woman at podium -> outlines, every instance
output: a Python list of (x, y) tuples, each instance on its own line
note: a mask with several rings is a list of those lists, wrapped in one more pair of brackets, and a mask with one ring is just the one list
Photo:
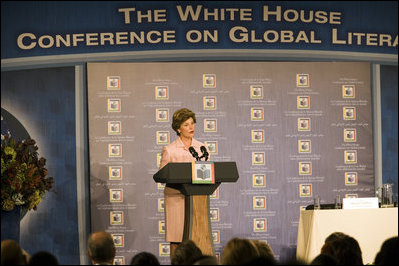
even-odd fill
[[(196, 120), (195, 113), (185, 107), (176, 111), (173, 115), (172, 128), (178, 136), (176, 140), (163, 148), (161, 158), (160, 169), (169, 163), (178, 162), (191, 162), (197, 159), (194, 157), (192, 147), (198, 154), (204, 144), (194, 139), (195, 128)], [(185, 203), (185, 196), (178, 190), (167, 184), (164, 191), (165, 215), (165, 241), (170, 242), (170, 254), (172, 255), (175, 249), (183, 240)]]

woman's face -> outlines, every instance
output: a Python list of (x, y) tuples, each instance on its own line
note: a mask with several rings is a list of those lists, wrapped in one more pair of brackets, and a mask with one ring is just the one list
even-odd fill
[(192, 138), (194, 137), (195, 129), (195, 124), (193, 118), (190, 117), (190, 118), (185, 121), (181, 124), (180, 129), (179, 127), (180, 136), (184, 138)]

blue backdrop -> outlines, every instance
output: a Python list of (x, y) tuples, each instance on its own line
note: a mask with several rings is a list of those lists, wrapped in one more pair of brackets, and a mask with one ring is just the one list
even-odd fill
[(398, 116), (398, 66), (381, 66), (381, 94), (382, 138), (382, 151), (383, 183), (394, 183), (394, 193), (398, 194)]
[(47, 192), (37, 210), (28, 212), (21, 222), (21, 231), (20, 240), (21, 246), (31, 254), (43, 250), (48, 251), (56, 255), (61, 264), (79, 264), (79, 248), (77, 214), (75, 135), (75, 76), (74, 67), (1, 72), (1, 106), (17, 118), (26, 129), (32, 138), (36, 140), (39, 148), (39, 156), (47, 159), (46, 166), (50, 176), (54, 176), (55, 184), (51, 192)]
[[(155, 50), (197, 49), (286, 49), (365, 52), (397, 54), (398, 5), (397, 1), (249, 1), (95, 1), (1, 1), (1, 43), (2, 49), (1, 58), (15, 58), (45, 55)], [(176, 42), (150, 42), (145, 37), (143, 43), (130, 43), (130, 32), (147, 35), (151, 31), (172, 31)], [(246, 28), (248, 37), (254, 32), (254, 41), (234, 41), (229, 31), (237, 26)], [(308, 41), (282, 41), (281, 31), (291, 31), (295, 39), (301, 30), (306, 33)], [(30, 49), (20, 49), (17, 44), (18, 38), (24, 33), (34, 34), (34, 40), (27, 36), (21, 42), (28, 46), (34, 41), (36, 46)], [(275, 31), (279, 36), (277, 41), (262, 42), (264, 31)], [(186, 33), (193, 29), (203, 35), (200, 41), (188, 41)], [(69, 46), (65, 46), (61, 41), (57, 47), (55, 36), (60, 35), (66, 40), (66, 34), (70, 34), (71, 40)], [(218, 41), (204, 40), (205, 30), (218, 33)], [(114, 45), (107, 41), (101, 44), (101, 33), (113, 34)], [(44, 48), (38, 46), (41, 36), (52, 36), (54, 43), (52, 44), (48, 37), (43, 37)], [(120, 44), (116, 43), (116, 32), (123, 32)], [(81, 39), (74, 46), (72, 34), (81, 34), (77, 39)], [(311, 30), (319, 42), (310, 42)], [(381, 34), (386, 35), (383, 39), (391, 38), (390, 41), (380, 43)], [(337, 42), (333, 41), (333, 28), (337, 31)], [(236, 31), (234, 35), (238, 38), (242, 31)], [(118, 11), (126, 7), (133, 11)], [(270, 32), (269, 39), (273, 39), (275, 34)], [(150, 38), (154, 40), (159, 36), (154, 34)], [(240, 17), (239, 9), (246, 13)], [(193, 32), (192, 38), (196, 40), (197, 34)], [(229, 9), (236, 10), (233, 16)], [(83, 34), (91, 33), (91, 38)], [(269, 11), (269, 17), (264, 16)], [(393, 44), (396, 36), (396, 45)], [(129, 19), (124, 13), (129, 14)]]

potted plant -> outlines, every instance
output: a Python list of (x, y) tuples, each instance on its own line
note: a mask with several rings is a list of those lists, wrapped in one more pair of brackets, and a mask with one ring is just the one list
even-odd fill
[(11, 211), (17, 206), (21, 207), (22, 213), (32, 209), (36, 210), (38, 205), (45, 194), (48, 191), (53, 187), (54, 181), (53, 177), (47, 177), (49, 171), (45, 168), (46, 160), (44, 157), (38, 158), (37, 146), (35, 140), (29, 138), (25, 140), (17, 142), (8, 135), (2, 136), (1, 143), (1, 203), (2, 211)]

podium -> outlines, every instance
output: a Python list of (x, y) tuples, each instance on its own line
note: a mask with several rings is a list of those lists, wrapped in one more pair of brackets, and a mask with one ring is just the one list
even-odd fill
[(177, 189), (185, 196), (185, 214), (183, 240), (192, 239), (205, 255), (214, 255), (209, 208), (209, 197), (217, 188), (223, 182), (236, 182), (239, 177), (236, 164), (235, 162), (213, 162), (214, 166), (214, 172), (215, 180), (214, 184), (192, 184), (192, 163), (170, 163), (166, 165), (155, 174), (152, 178), (158, 183), (166, 183), (170, 187)]

